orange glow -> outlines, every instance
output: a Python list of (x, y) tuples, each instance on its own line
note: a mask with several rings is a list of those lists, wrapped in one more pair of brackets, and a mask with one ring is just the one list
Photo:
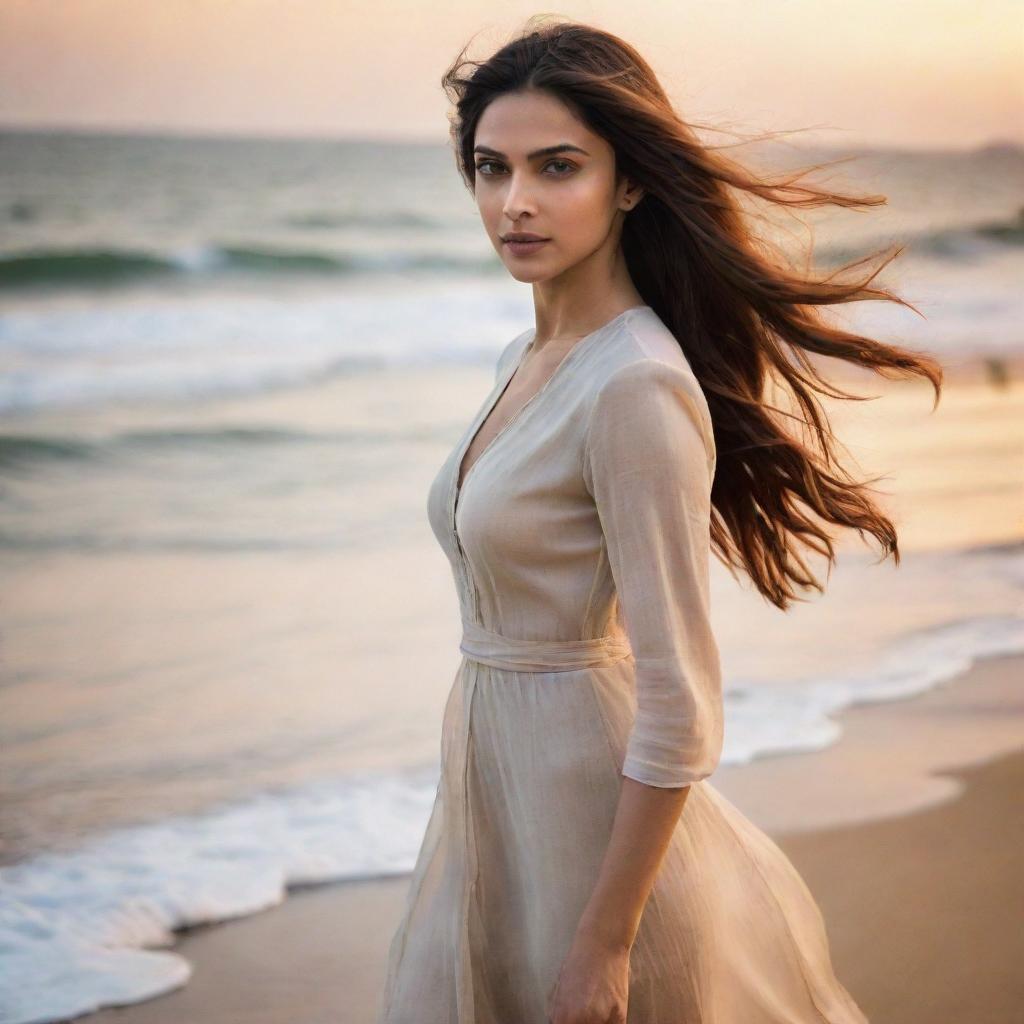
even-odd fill
[[(438, 84), (441, 72), (464, 43), (474, 40), (471, 55), (487, 54), (542, 6), (510, 3), (496, 22), (494, 5), (480, 0), (457, 0), (438, 6), (403, 0), (380, 3), (308, 0), (296, 5), (279, 0), (74, 0), (5, 0), (0, 7), (0, 122), (7, 126), (74, 126), (131, 130), (446, 139), (446, 102)], [(975, 4), (946, 0), (841, 4), (832, 0), (789, 0), (773, 3), (725, 0), (710, 4), (669, 5), (657, 0), (570, 2), (557, 11), (620, 33), (650, 59), (686, 118), (749, 131), (818, 127), (849, 143), (966, 146), (997, 139), (1024, 140), (1024, 7), (1004, 0)]]

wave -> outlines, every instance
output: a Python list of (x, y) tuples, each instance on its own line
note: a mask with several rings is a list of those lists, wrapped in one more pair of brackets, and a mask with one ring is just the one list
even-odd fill
[(125, 431), (106, 437), (89, 440), (55, 435), (0, 434), (0, 469), (27, 469), (39, 464), (93, 461), (126, 452), (153, 450), (285, 445), (320, 444), (363, 446), (377, 444), (399, 444), (432, 443), (450, 435), (450, 430), (417, 428), (408, 430), (347, 430), (316, 432), (274, 427), (233, 427), (184, 429), (171, 428)]
[(394, 228), (401, 229), (426, 229), (443, 230), (445, 225), (442, 221), (409, 211), (384, 211), (372, 213), (357, 211), (346, 212), (324, 211), (310, 211), (287, 215), (281, 222), (288, 226), (309, 229), (334, 229), (357, 227), (361, 228), (382, 229)]
[[(179, 929), (251, 915), (282, 903), (291, 887), (407, 874), (412, 869), (438, 786), (438, 766), (431, 765), (387, 772), (360, 774), (269, 793), (200, 814), (109, 831), (68, 850), (44, 852), (0, 869), (5, 898), (0, 934), (7, 970), (0, 982), (0, 1004), (5, 1007), (4, 1024), (43, 1024), (78, 1016), (106, 1005), (139, 1002), (187, 984), (193, 970), (187, 959), (168, 948)], [(802, 686), (732, 687), (726, 691), (727, 737), (722, 764), (741, 764), (769, 754), (822, 749), (836, 743), (843, 729), (831, 716), (852, 705), (906, 699), (954, 679), (979, 658), (1024, 652), (1024, 616), (997, 616), (949, 623), (905, 638), (875, 668), (858, 676), (833, 677)]]
[(1024, 245), (1024, 207), (1020, 207), (1015, 217), (1000, 220), (980, 222), (964, 227), (931, 230), (912, 237), (909, 247), (912, 251), (922, 252), (935, 257), (956, 259), (974, 254), (985, 243), (1014, 247)]
[(122, 281), (129, 278), (135, 279), (165, 274), (176, 269), (173, 262), (157, 255), (137, 251), (96, 249), (42, 249), (21, 253), (7, 253), (0, 256), (0, 288), (14, 288), (44, 283), (54, 285), (83, 282), (96, 283)]
[(18, 468), (37, 463), (60, 462), (84, 460), (92, 457), (96, 447), (90, 443), (71, 439), (37, 436), (0, 435), (0, 468), (7, 469)]
[(0, 289), (56, 287), (75, 285), (104, 286), (146, 281), (162, 278), (201, 278), (245, 274), (282, 275), (353, 275), (383, 273), (431, 273), (485, 276), (501, 268), (495, 259), (472, 256), (423, 254), (398, 250), (376, 254), (320, 251), (309, 249), (292, 249), (262, 245), (240, 246), (217, 244), (167, 253), (103, 247), (49, 248), (0, 254)]
[[(12, 371), (0, 379), (0, 413), (18, 413), (55, 406), (88, 406), (120, 401), (186, 401), (230, 395), (255, 395), (287, 388), (327, 383), (335, 378), (373, 372), (389, 366), (388, 357), (371, 353), (337, 356), (297, 350), (292, 358), (267, 365), (255, 359), (250, 363), (239, 360), (206, 368), (200, 373), (183, 357), (178, 365), (148, 367), (144, 364), (115, 369), (98, 361), (93, 366), (72, 366), (65, 372), (58, 363), (53, 370), (47, 362), (35, 368)], [(405, 365), (416, 364), (415, 356), (402, 356)]]
[[(214, 244), (170, 253), (109, 247), (49, 248), (0, 255), (0, 289), (53, 288), (72, 286), (115, 286), (164, 278), (205, 279), (235, 275), (299, 276), (351, 276), (384, 273), (409, 273), (486, 276), (501, 272), (500, 262), (490, 255), (427, 254), (397, 250), (377, 254), (255, 245), (243, 246)], [(940, 259), (967, 259), (987, 246), (1024, 246), (1024, 207), (1015, 217), (954, 228), (940, 228), (904, 238), (909, 250)], [(822, 245), (815, 251), (823, 262), (834, 265), (858, 259), (874, 249), (873, 245), (852, 247), (839, 243)], [(353, 221), (352, 215), (332, 220), (330, 215), (309, 214), (303, 221), (305, 226), (335, 227)], [(413, 215), (395, 214), (396, 222), (417, 221)], [(878, 248), (890, 244), (892, 239), (878, 241)]]
[(833, 266), (861, 258), (880, 249), (896, 244), (905, 244), (909, 255), (919, 254), (938, 259), (954, 261), (968, 259), (996, 247), (1015, 247), (1024, 245), (1024, 207), (1020, 207), (1015, 216), (1000, 220), (979, 222), (964, 226), (934, 229), (895, 237), (882, 238), (856, 246), (851, 246), (840, 243), (824, 244), (816, 248), (816, 253), (821, 261)]

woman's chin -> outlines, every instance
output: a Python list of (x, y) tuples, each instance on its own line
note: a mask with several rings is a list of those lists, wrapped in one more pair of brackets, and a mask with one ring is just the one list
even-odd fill
[(550, 267), (533, 266), (525, 265), (525, 261), (506, 260), (504, 263), (507, 270), (514, 279), (521, 283), (536, 283), (555, 276)]

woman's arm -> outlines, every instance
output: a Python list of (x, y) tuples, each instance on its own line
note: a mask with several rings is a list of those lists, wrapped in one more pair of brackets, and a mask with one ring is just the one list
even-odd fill
[(629, 951), (639, 931), (642, 914), (692, 784), (711, 774), (719, 760), (724, 735), (719, 652), (710, 625), (709, 586), (711, 488), (715, 465), (714, 435), (698, 383), (688, 369), (645, 358), (620, 369), (604, 385), (591, 410), (585, 446), (584, 478), (599, 515), (615, 588), (635, 663), (637, 709), (621, 771), (623, 781), (611, 834), (599, 874), (556, 988), (554, 1019), (616, 1019), (602, 1014), (624, 1008)]
[(596, 885), (578, 924), (574, 940), (563, 961), (559, 975), (549, 995), (548, 1011), (551, 1024), (573, 1021), (625, 1022), (628, 1008), (629, 957), (651, 889), (690, 790), (689, 786), (666, 788), (647, 785), (626, 777), (623, 782), (611, 836)]
[(607, 381), (595, 401), (586, 435), (584, 475), (599, 516), (610, 565), (635, 664), (637, 711), (622, 765), (623, 783), (613, 829), (600, 878), (585, 915), (589, 929), (631, 941), (648, 894), (692, 783), (709, 775), (717, 765), (724, 737), (719, 651), (711, 629), (709, 581), (711, 493), (716, 458), (710, 421), (697, 381), (688, 370), (649, 359), (624, 366)]
[(591, 943), (611, 949), (629, 950), (634, 942), (642, 914), (671, 837), (689, 793), (689, 786), (669, 788), (651, 786), (626, 777), (623, 782), (610, 840), (595, 887), (578, 926), (578, 932)]
[(625, 1021), (629, 992), (629, 954), (638, 933), (643, 912), (693, 782), (711, 775), (719, 761), (723, 736), (722, 692), (718, 650), (711, 628), (709, 569), (711, 542), (711, 490), (716, 458), (711, 418), (697, 380), (687, 368), (645, 357), (614, 372), (593, 402), (584, 449), (584, 478), (598, 513), (612, 575), (635, 661), (637, 709), (622, 768), (623, 782), (599, 876), (581, 918), (550, 998), (552, 1021)]

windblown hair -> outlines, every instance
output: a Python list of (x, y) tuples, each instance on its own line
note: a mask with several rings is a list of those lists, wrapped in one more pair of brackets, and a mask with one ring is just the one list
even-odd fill
[[(861, 401), (864, 397), (842, 391), (822, 377), (810, 354), (843, 360), (891, 379), (919, 375), (931, 381), (938, 404), (943, 370), (934, 358), (827, 325), (818, 307), (863, 300), (885, 300), (920, 311), (888, 290), (871, 286), (872, 279), (904, 249), (898, 245), (873, 272), (843, 284), (836, 277), (873, 259), (878, 253), (854, 261), (821, 278), (798, 272), (775, 247), (754, 233), (740, 199), (757, 199), (792, 209), (830, 205), (853, 208), (884, 205), (885, 195), (850, 196), (799, 181), (824, 163), (769, 180), (699, 141), (691, 125), (679, 118), (649, 65), (631, 45), (604, 30), (542, 15), (530, 20), (525, 31), (484, 61), (467, 60), (465, 48), (444, 74), (442, 84), (455, 109), (449, 117), (458, 170), (470, 191), (475, 193), (474, 143), (478, 121), (490, 102), (502, 94), (540, 89), (561, 99), (587, 127), (614, 147), (617, 179), (624, 175), (645, 189), (642, 200), (625, 218), (621, 243), (633, 284), (677, 339), (706, 396), (713, 423), (717, 454), (710, 532), (712, 548), (732, 573), (743, 568), (764, 597), (782, 609), (800, 598), (793, 588), (824, 590), (807, 565), (799, 544), (827, 556), (828, 574), (837, 557), (829, 524), (872, 535), (899, 564), (896, 528), (870, 498), (869, 481), (857, 481), (838, 463), (828, 418), (816, 394)], [(788, 434), (774, 414), (797, 420), (805, 439)], [(799, 412), (779, 410), (768, 399), (778, 389)]]

